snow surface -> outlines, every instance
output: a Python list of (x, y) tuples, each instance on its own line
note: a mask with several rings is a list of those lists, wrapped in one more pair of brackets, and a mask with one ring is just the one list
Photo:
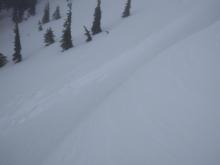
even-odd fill
[[(220, 111), (220, 87), (219, 65), (220, 59), (220, 0), (137, 0), (132, 3), (132, 16), (125, 19), (120, 18), (124, 0), (102, 0), (103, 20), (103, 30), (109, 30), (109, 34), (103, 33), (95, 36), (92, 43), (84, 43), (83, 24), (88, 26), (92, 23), (94, 8), (96, 4), (96, 0), (73, 0), (73, 32), (75, 48), (62, 53), (58, 42), (61, 35), (63, 20), (54, 21), (46, 25), (43, 32), (37, 32), (37, 23), (42, 15), (42, 9), (46, 1), (42, 0), (38, 6), (38, 14), (20, 25), (23, 49), (24, 61), (16, 65), (11, 63), (0, 69), (0, 105), (0, 165), (57, 165), (65, 165), (76, 164), (81, 165), (122, 164), (189, 165), (220, 165), (220, 159)], [(13, 26), (10, 19), (1, 16), (0, 25), (0, 50), (9, 57), (13, 52)], [(52, 27), (56, 35), (57, 43), (49, 47), (44, 47), (41, 39), (47, 27)], [(51, 9), (55, 9), (57, 4), (61, 5), (63, 19), (65, 16), (66, 3), (60, 0), (51, 0)], [(8, 13), (3, 13), (6, 17)]]

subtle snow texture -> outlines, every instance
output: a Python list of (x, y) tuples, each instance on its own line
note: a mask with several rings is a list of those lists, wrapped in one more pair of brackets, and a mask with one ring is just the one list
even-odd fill
[[(61, 51), (59, 42), (66, 11), (66, 2), (62, 0), (50, 0), (52, 13), (58, 4), (61, 6), (62, 19), (45, 24), (43, 32), (38, 32), (38, 20), (42, 18), (42, 13), (46, 0), (41, 0), (37, 7), (37, 15), (20, 24), (22, 46), (23, 62), (15, 65), (10, 63), (0, 70), (0, 165), (124, 165), (220, 165), (220, 159), (220, 75), (220, 0), (138, 0), (132, 1), (132, 15), (125, 19), (120, 18), (124, 7), (125, 0), (102, 0), (102, 26), (104, 32), (94, 37), (92, 42), (86, 43), (83, 29), (83, 25), (90, 27), (93, 20), (93, 14), (96, 0), (73, 0), (73, 40), (75, 47), (65, 52)], [(13, 25), (7, 11), (0, 15), (0, 51), (10, 58), (13, 51)], [(48, 27), (52, 27), (56, 36), (56, 43), (48, 47), (44, 47), (43, 40), (43, 35)], [(109, 35), (104, 31), (110, 31)]]

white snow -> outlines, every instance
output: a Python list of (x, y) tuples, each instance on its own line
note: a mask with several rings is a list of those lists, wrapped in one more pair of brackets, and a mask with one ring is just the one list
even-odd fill
[[(86, 164), (95, 165), (126, 164), (205, 165), (220, 165), (220, 124), (219, 120), (220, 116), (220, 87), (219, 65), (220, 59), (220, 2), (215, 0), (137, 0), (132, 2), (132, 16), (125, 19), (120, 18), (124, 3), (124, 0), (102, 0), (103, 22), (102, 20), (103, 31), (108, 30), (109, 34), (103, 33), (95, 36), (91, 43), (84, 43), (83, 24), (89, 27), (92, 22), (94, 9), (96, 1), (77, 0), (73, 1), (73, 33), (75, 48), (62, 53), (58, 43), (61, 35), (63, 20), (54, 21), (46, 25), (43, 32), (37, 32), (37, 23), (42, 15), (42, 9), (46, 1), (42, 0), (38, 6), (38, 14), (20, 25), (24, 59), (22, 63), (15, 65), (11, 63), (0, 69), (0, 130), (0, 165), (55, 165)], [(9, 57), (13, 52), (13, 25), (8, 17), (0, 20), (0, 50)], [(52, 27), (56, 35), (57, 42), (48, 48), (43, 46), (43, 37), (46, 27)], [(61, 5), (63, 19), (65, 16), (66, 3), (58, 0), (51, 0), (51, 9), (55, 9), (57, 4)]]

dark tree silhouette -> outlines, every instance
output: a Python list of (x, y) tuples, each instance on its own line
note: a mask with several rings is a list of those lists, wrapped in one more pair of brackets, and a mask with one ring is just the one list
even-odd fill
[(57, 6), (55, 12), (54, 11), (52, 18), (54, 19), (52, 20), (57, 20), (61, 18), (60, 12), (60, 8), (61, 7)]
[(131, 0), (127, 0), (127, 4), (126, 2), (125, 8), (122, 15), (123, 18), (130, 16)]
[(29, 3), (29, 7), (28, 11), (31, 16), (32, 14), (32, 16), (36, 14), (36, 8), (37, 0), (30, 0)]
[(42, 21), (40, 21), (44, 24), (48, 23), (49, 21), (50, 23), (50, 9), (49, 2), (48, 2), (45, 7), (44, 12), (44, 16), (43, 14)]
[(51, 28), (47, 29), (47, 30), (44, 36), (45, 47), (46, 46), (48, 46), (54, 43), (55, 42), (54, 37), (55, 39), (55, 36)]
[[(18, 13), (18, 17), (17, 21), (20, 22), (23, 20), (24, 13), (27, 9), (30, 15), (34, 15), (35, 13), (35, 9), (37, 2), (37, 0), (0, 0), (0, 8), (3, 9), (10, 9), (12, 8), (13, 10), (17, 10), (16, 12)], [(15, 15), (13, 13), (13, 21), (15, 21), (14, 18)]]
[(38, 30), (41, 31), (43, 30), (43, 27), (41, 21), (39, 21), (38, 24)]
[(5, 56), (1, 53), (0, 54), (0, 67), (3, 67), (8, 61), (7, 62), (7, 57)]
[(68, 7), (69, 9), (67, 14), (67, 18), (64, 24), (64, 28), (62, 38), (60, 42), (61, 42), (61, 46), (63, 50), (64, 51), (69, 49), (73, 47), (74, 46), (72, 42), (71, 28), (72, 18), (72, 4), (70, 3), (69, 2)]
[(20, 39), (19, 28), (17, 21), (15, 24), (14, 34), (15, 33), (14, 49), (14, 51), (15, 51), (13, 55), (13, 59), (14, 63), (18, 63), (22, 61), (21, 48), (22, 50), (21, 45)]
[(12, 17), (13, 22), (18, 22), (18, 9), (17, 8), (13, 8), (13, 12)]
[(24, 11), (36, 5), (37, 4), (37, 0), (0, 0), (0, 6), (4, 9), (6, 9), (15, 8), (15, 7), (19, 9), (20, 11), (20, 9)]
[(0, 0), (0, 13), (1, 11), (2, 10), (4, 6), (2, 0)]
[(87, 28), (88, 27), (84, 26), (85, 33), (83, 34), (87, 37), (86, 42), (88, 42), (92, 41), (92, 38), (90, 32)]
[(97, 7), (95, 8), (94, 19), (93, 24), (91, 30), (93, 35), (97, 34), (101, 32), (102, 32), (101, 25), (101, 15), (102, 17), (101, 8), (101, 0), (97, 0)]
[(19, 9), (15, 7), (13, 10), (12, 20), (15, 22), (18, 22), (19, 23), (23, 21), (23, 17), (24, 13), (21, 9), (20, 11)]

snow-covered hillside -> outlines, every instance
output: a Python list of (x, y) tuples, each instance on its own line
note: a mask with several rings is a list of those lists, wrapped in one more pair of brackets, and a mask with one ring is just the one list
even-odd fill
[[(220, 0), (138, 0), (132, 1), (132, 16), (122, 20), (121, 15), (125, 0), (102, 0), (102, 26), (104, 32), (94, 37), (92, 42), (86, 43), (83, 29), (83, 25), (90, 27), (93, 20), (93, 14), (96, 0), (73, 0), (73, 24), (72, 31), (75, 48), (62, 52), (59, 43), (66, 11), (66, 2), (62, 0), (50, 0), (51, 10), (55, 10), (57, 5), (61, 6), (62, 19), (58, 21), (53, 21), (44, 26), (44, 31), (39, 33), (37, 24), (42, 15), (46, 0), (40, 0), (37, 9), (37, 15), (20, 24), (22, 46), (23, 62), (18, 64), (9, 63), (0, 70), (0, 165), (68, 165), (72, 164), (81, 165), (126, 165), (130, 164), (151, 165), (220, 165), (220, 159), (220, 102), (220, 78), (219, 74), (220, 66)], [(13, 53), (13, 25), (8, 13), (2, 13), (0, 20), (0, 51), (10, 58)], [(48, 27), (52, 27), (56, 36), (56, 43), (48, 47), (43, 46), (43, 35)], [(109, 35), (104, 31), (110, 31)]]

